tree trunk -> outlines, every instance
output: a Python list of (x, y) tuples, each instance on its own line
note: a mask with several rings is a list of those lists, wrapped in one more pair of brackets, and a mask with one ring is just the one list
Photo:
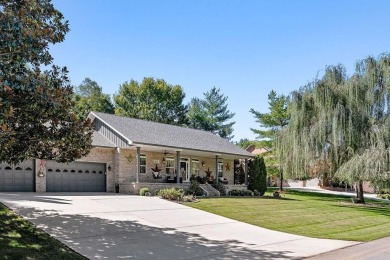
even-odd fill
[(279, 188), (281, 192), (283, 189), (283, 172), (280, 168), (279, 173), (280, 171), (280, 187)]
[(355, 184), (356, 198), (360, 197), (359, 196), (359, 186), (357, 181)]
[(363, 186), (363, 182), (361, 179), (359, 182), (358, 197), (358, 201), (359, 203), (363, 203), (363, 204), (365, 203), (364, 199)]

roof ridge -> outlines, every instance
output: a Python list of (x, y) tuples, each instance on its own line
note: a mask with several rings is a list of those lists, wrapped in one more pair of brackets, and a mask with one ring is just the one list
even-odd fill
[(152, 120), (142, 119), (131, 117), (123, 115), (119, 115), (106, 113), (101, 112), (91, 111), (91, 113), (109, 115), (107, 116), (112, 116), (124, 118), (128, 118), (134, 120), (145, 122), (153, 123), (156, 124), (163, 125), (171, 127), (176, 127), (184, 129), (188, 129), (192, 131), (199, 131), (204, 133), (208, 133), (217, 136), (217, 135), (210, 131), (188, 127), (187, 127), (180, 125), (176, 125), (165, 123), (153, 121)]

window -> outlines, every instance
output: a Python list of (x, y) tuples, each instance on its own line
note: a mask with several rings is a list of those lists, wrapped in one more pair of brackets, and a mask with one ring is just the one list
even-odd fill
[(146, 155), (141, 155), (140, 158), (140, 173), (141, 173), (145, 174), (146, 172)]
[(219, 161), (221, 162), (218, 162), (218, 177), (223, 177), (223, 162)]
[(166, 174), (173, 177), (174, 173), (174, 159), (172, 158), (166, 158), (166, 163), (165, 161), (166, 167)]
[(199, 166), (199, 160), (195, 159), (192, 159), (191, 170), (191, 174), (195, 176), (199, 176), (199, 171), (200, 173)]

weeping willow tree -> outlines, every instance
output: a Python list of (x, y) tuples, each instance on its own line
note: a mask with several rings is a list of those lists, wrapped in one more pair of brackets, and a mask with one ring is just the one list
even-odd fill
[(289, 125), (280, 132), (277, 138), (278, 155), (283, 169), (287, 176), (295, 179), (309, 177), (335, 178), (350, 184), (356, 183), (358, 199), (363, 203), (363, 181), (367, 181), (380, 186), (389, 184), (390, 174), (390, 54), (384, 54), (377, 59), (370, 57), (356, 63), (356, 71), (348, 78), (344, 67), (340, 65), (327, 67), (324, 75), (321, 79), (317, 79), (298, 91), (292, 93), (288, 111), (290, 118)]

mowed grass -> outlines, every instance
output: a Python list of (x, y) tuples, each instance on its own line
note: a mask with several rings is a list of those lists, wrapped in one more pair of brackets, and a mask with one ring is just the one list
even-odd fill
[(0, 259), (85, 259), (85, 258), (69, 249), (69, 248), (40, 230), (36, 228), (29, 222), (17, 215), (0, 203)]
[(326, 194), (294, 191), (287, 191), (287, 193), (282, 195), (282, 199), (274, 199), (270, 197), (232, 197), (206, 198), (202, 199), (197, 203), (186, 203), (188, 206), (258, 226), (288, 233), (318, 238), (324, 238), (357, 241), (369, 241), (388, 236), (390, 236), (390, 203), (367, 200), (365, 205), (353, 204), (350, 197), (330, 195)]

